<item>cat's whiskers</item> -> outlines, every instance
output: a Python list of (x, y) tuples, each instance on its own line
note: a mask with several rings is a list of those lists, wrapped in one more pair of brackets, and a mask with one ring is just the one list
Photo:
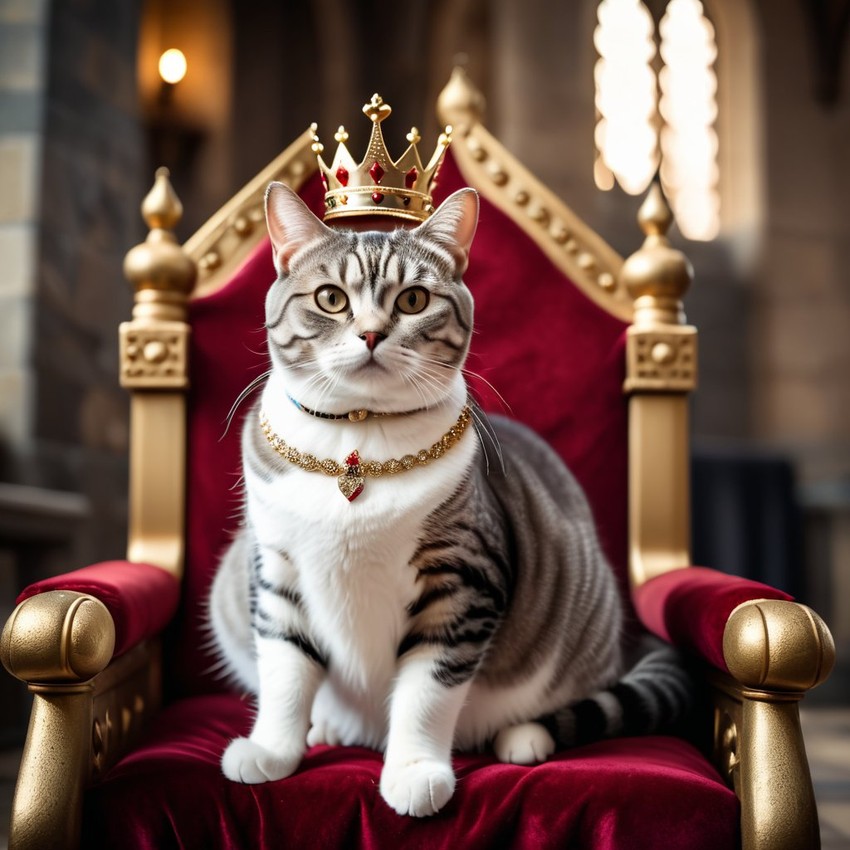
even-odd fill
[(494, 385), (480, 374), (464, 367), (456, 367), (433, 358), (428, 357), (420, 354), (419, 356), (430, 363), (441, 368), (453, 371), (457, 369), (467, 378), (473, 378), (484, 384), (491, 390), (501, 403), (506, 412), (512, 413), (511, 406)]
[(417, 352), (400, 348), (393, 352), (395, 361), (400, 365), (399, 373), (406, 382), (413, 386), (426, 406), (434, 406), (444, 399), (449, 386), (448, 382), (439, 380), (436, 373), (430, 374), (428, 365), (422, 359)]
[(260, 384), (267, 380), (274, 370), (270, 368), (250, 381), (248, 385), (241, 391), (232, 405), (225, 419), (225, 429), (220, 439), (224, 439), (227, 434), (232, 423), (233, 418), (239, 406)]
[(492, 426), (486, 416), (476, 404), (472, 404), (470, 407), (473, 419), (473, 425), (480, 442), (485, 461), (487, 473), (489, 474), (490, 470), (490, 458), (484, 435), (488, 438), (498, 458), (500, 467), (503, 474), (506, 474), (504, 459), (502, 448), (494, 431)]

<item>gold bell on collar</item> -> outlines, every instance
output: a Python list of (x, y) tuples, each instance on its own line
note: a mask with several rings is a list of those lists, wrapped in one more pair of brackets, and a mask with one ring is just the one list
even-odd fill
[(396, 162), (388, 154), (380, 124), (391, 114), (391, 107), (376, 93), (371, 99), (363, 108), (363, 112), (372, 122), (371, 134), (365, 157), (358, 165), (345, 145), (349, 135), (341, 125), (334, 137), (339, 144), (332, 163), (329, 167), (320, 156), (324, 148), (315, 132), (317, 125), (313, 125), (313, 151), (317, 154), (319, 166), (325, 188), (325, 222), (346, 217), (372, 215), (392, 217), (420, 222), (428, 218), (434, 210), (432, 198), (436, 175), (451, 139), (451, 127), (447, 126), (439, 138), (436, 149), (427, 166), (423, 166), (417, 146), (422, 137), (414, 126), (407, 135), (409, 146)]

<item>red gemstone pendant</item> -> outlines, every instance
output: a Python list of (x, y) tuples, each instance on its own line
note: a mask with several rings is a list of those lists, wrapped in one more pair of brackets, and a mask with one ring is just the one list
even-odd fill
[(371, 167), (369, 173), (375, 183), (379, 184), (385, 174), (384, 170), (379, 163), (380, 162), (375, 161)]
[(379, 205), (384, 199), (384, 194), (378, 192), (374, 192), (371, 196), (374, 203)]
[(347, 467), (346, 473), (339, 476), (337, 480), (339, 489), (347, 500), (351, 502), (355, 499), (363, 492), (365, 481), (363, 477), (359, 474), (360, 470), (360, 460), (359, 453), (355, 450), (346, 458), (345, 463)]
[(336, 172), (336, 177), (339, 182), (343, 187), (347, 186), (349, 178), (349, 172), (344, 167), (340, 166)]
[(405, 187), (410, 190), (414, 185), (418, 177), (417, 169), (413, 167), (406, 173), (405, 178)]

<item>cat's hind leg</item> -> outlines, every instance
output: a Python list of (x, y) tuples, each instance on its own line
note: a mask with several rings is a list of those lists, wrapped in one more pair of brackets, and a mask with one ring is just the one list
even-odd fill
[(341, 737), (335, 728), (328, 721), (319, 721), (312, 724), (307, 735), (307, 746), (338, 746), (341, 742)]
[(524, 765), (534, 764), (546, 761), (554, 752), (556, 747), (554, 739), (548, 730), (542, 724), (532, 721), (509, 726), (500, 730), (495, 737), (493, 747), (496, 757), (503, 762)]

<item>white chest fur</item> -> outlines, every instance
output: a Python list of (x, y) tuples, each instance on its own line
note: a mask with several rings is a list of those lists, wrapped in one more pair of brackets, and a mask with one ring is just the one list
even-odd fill
[[(286, 553), (278, 563), (283, 578), (301, 594), (312, 638), (330, 657), (328, 688), (350, 709), (359, 709), (362, 721), (373, 715), (371, 737), (380, 735), (386, 700), (395, 670), (397, 648), (406, 625), (406, 607), (418, 596), (415, 571), (409, 564), (429, 515), (452, 495), (468, 472), (478, 445), (471, 428), (447, 454), (432, 463), (393, 476), (367, 477), (363, 493), (350, 503), (341, 493), (334, 478), (295, 467), (267, 482), (245, 471), (249, 516), (260, 547), (266, 553)], [(359, 423), (316, 420), (294, 408), (271, 380), (264, 393), (263, 406), (273, 430), (299, 450), (340, 461), (356, 448), (364, 461), (397, 458), (430, 446), (454, 423), (466, 394), (460, 386), (457, 400), (444, 410), (408, 418), (374, 419)], [(335, 699), (332, 693), (320, 694), (316, 704)]]

